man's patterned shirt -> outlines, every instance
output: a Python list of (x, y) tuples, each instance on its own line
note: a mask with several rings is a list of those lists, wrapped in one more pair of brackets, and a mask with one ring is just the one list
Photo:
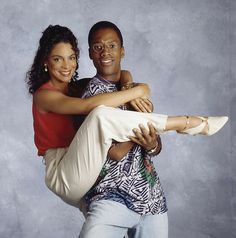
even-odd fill
[[(142, 215), (163, 213), (167, 211), (166, 199), (157, 173), (150, 157), (139, 145), (134, 145), (130, 151), (119, 161), (112, 160), (108, 157), (100, 173), (98, 181), (91, 190), (87, 193), (86, 198), (88, 205), (93, 201), (102, 200), (111, 200), (122, 203), (132, 210)], [(117, 85), (98, 76), (95, 76), (88, 84), (83, 94), (83, 98), (90, 97), (97, 94), (117, 91)], [(121, 109), (126, 110), (125, 106), (120, 106)]]

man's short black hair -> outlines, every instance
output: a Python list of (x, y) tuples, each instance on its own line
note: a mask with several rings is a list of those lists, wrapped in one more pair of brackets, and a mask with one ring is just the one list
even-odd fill
[(94, 33), (96, 33), (98, 30), (103, 29), (109, 28), (114, 30), (117, 34), (120, 40), (121, 46), (122, 48), (123, 46), (123, 38), (120, 30), (114, 23), (107, 21), (100, 21), (93, 25), (89, 32), (88, 39), (89, 48), (91, 46), (92, 40)]

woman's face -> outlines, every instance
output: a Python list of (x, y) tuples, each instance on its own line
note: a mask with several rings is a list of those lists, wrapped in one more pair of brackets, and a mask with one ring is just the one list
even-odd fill
[(47, 66), (50, 77), (50, 80), (56, 83), (60, 82), (61, 83), (69, 83), (76, 69), (77, 64), (77, 60), (75, 52), (72, 48), (72, 44), (68, 43), (61, 42), (61, 43), (56, 44), (51, 51), (46, 60), (45, 63)]

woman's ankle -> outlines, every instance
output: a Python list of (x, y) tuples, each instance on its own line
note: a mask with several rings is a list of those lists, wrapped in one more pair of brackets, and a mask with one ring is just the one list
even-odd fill
[(202, 123), (202, 119), (199, 118), (194, 116), (180, 116), (178, 117), (179, 121), (179, 124), (178, 122), (176, 131), (183, 131), (188, 129), (193, 128), (200, 125)]
[(180, 131), (184, 129), (185, 128), (186, 128), (187, 119), (186, 116), (169, 116), (167, 120), (166, 129), (164, 130), (168, 131), (171, 130)]

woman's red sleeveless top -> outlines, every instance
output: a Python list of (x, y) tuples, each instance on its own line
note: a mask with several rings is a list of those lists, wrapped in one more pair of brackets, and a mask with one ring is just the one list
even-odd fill
[[(39, 156), (43, 156), (47, 150), (53, 148), (57, 148), (68, 147), (73, 139), (76, 132), (74, 128), (73, 123), (72, 116), (68, 115), (53, 113), (54, 112), (43, 113), (39, 112), (33, 100), (32, 110), (33, 114), (34, 139), (37, 148)], [(49, 90), (58, 91), (54, 87), (47, 83), (39, 88), (36, 93), (40, 90), (46, 89)]]

